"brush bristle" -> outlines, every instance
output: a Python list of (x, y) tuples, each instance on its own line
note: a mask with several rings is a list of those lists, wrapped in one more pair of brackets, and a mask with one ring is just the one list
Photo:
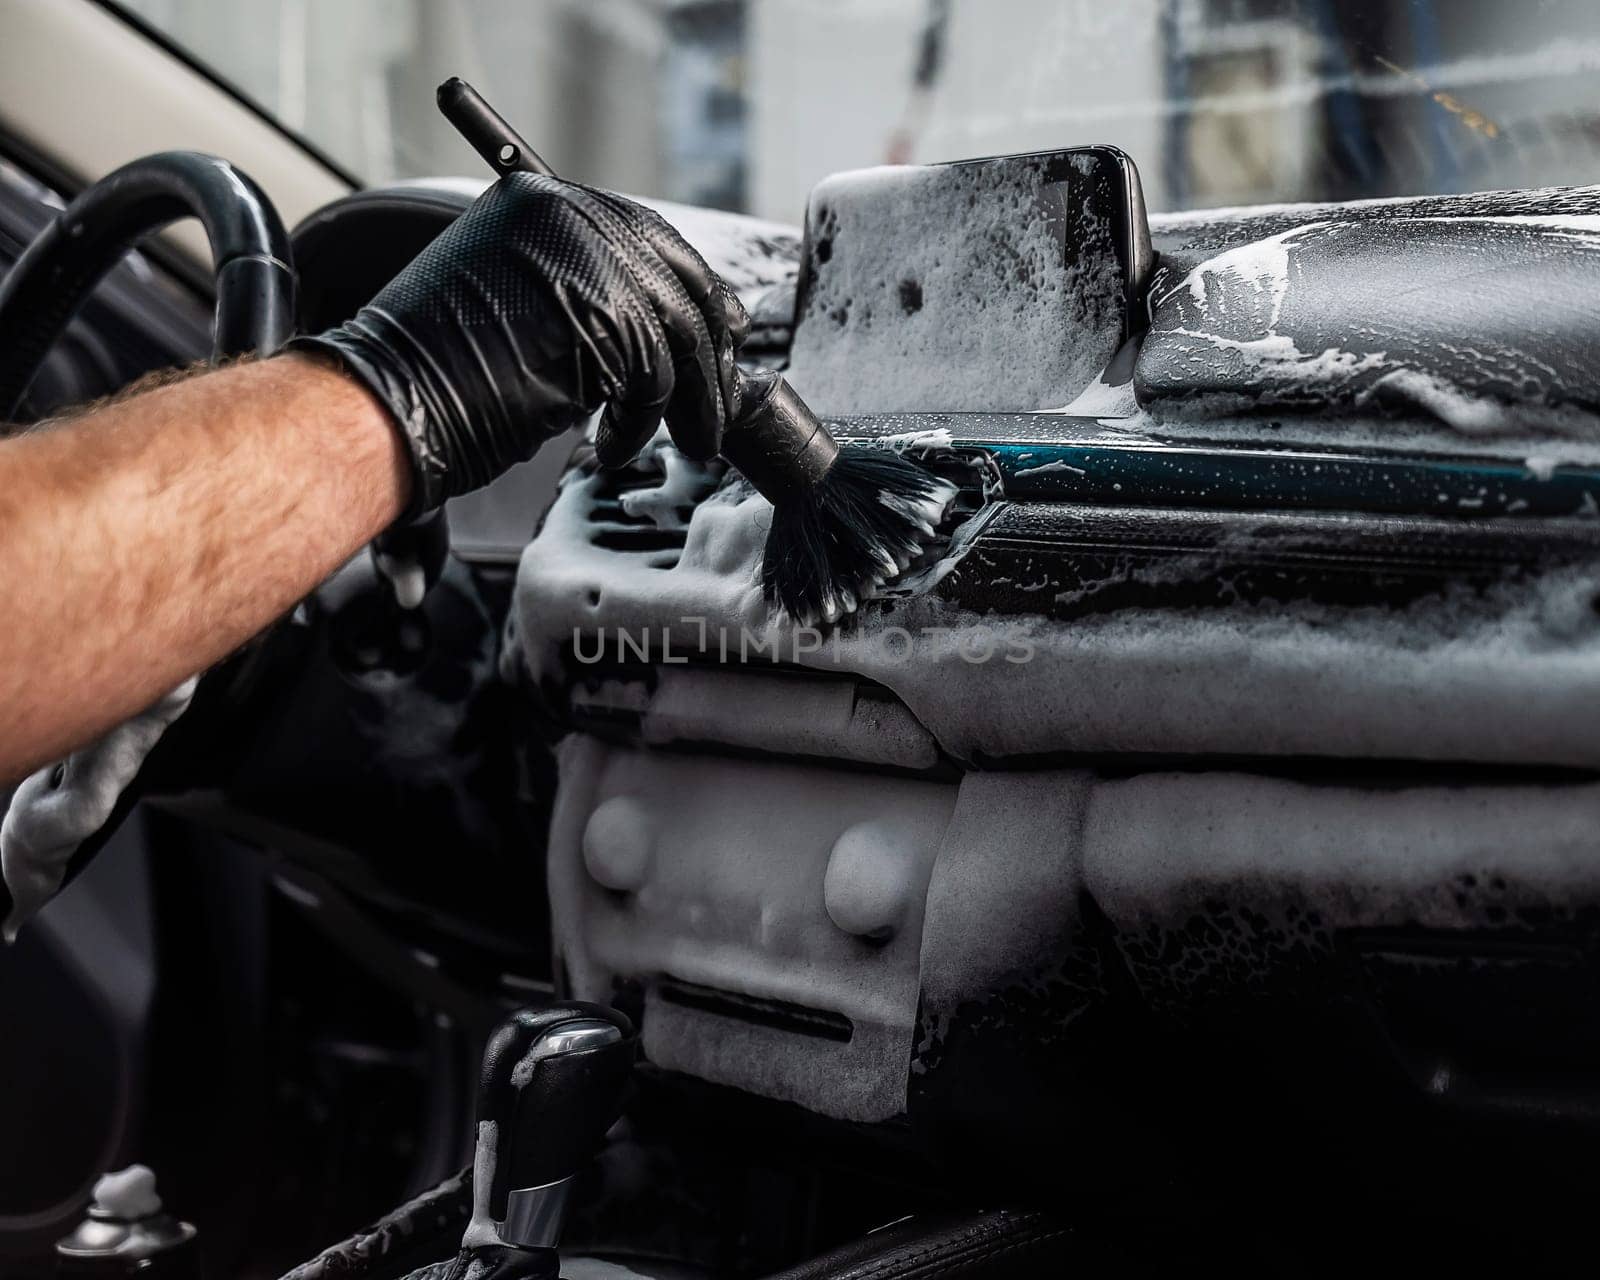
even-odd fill
[(763, 561), (763, 587), (768, 602), (804, 625), (835, 621), (853, 611), (882, 585), (904, 571), (922, 553), (957, 492), (955, 486), (890, 450), (847, 444), (827, 474), (806, 496), (776, 505)]

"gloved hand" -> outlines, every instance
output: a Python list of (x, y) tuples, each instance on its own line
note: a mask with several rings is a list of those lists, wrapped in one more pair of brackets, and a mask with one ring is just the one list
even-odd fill
[(293, 347), (331, 353), (390, 409), (415, 462), (411, 516), (488, 482), (543, 444), (603, 408), (596, 441), (601, 463), (618, 466), (640, 450), (664, 417), (680, 451), (697, 460), (716, 454), (724, 428), (737, 411), (738, 379), (733, 357), (749, 325), (743, 308), (718, 275), (659, 215), (618, 196), (547, 176), (512, 173), (491, 187), (350, 321), (321, 335), (296, 339)]

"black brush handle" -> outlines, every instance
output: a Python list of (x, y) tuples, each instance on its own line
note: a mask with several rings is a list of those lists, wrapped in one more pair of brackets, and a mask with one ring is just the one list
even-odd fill
[(436, 101), (441, 112), (498, 175), (518, 172), (555, 176), (555, 172), (487, 102), (477, 90), (460, 77), (452, 77), (441, 84), (436, 92)]
[[(746, 406), (724, 435), (720, 452), (774, 506), (807, 493), (829, 472), (840, 451), (837, 441), (780, 374), (737, 369), (739, 402)], [(454, 76), (440, 85), (435, 96), (441, 112), (497, 174), (523, 172), (555, 176), (555, 172), (467, 81)]]
[(720, 453), (749, 480), (756, 489), (774, 505), (804, 495), (828, 474), (839, 454), (840, 447), (823, 424), (780, 374), (762, 371), (739, 370), (742, 411), (723, 436)]

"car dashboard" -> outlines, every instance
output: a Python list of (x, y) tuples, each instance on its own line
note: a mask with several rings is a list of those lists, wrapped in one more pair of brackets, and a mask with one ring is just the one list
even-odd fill
[[(1585, 850), (1600, 799), (1589, 705), (1595, 686), (1594, 474), (1578, 437), (1548, 466), (1534, 444), (1468, 433), (1444, 416), (1374, 404), (1371, 349), (1349, 355), (1356, 382), (1274, 364), (1248, 384), (1228, 327), (1279, 286), (1228, 266), (1296, 235), (1326, 236), (1340, 209), (1154, 219), (1149, 317), (1135, 316), (1086, 399), (1055, 413), (886, 411), (881, 373), (840, 378), (813, 259), (820, 236), (705, 213), (682, 227), (757, 317), (755, 352), (806, 389), (808, 368), (826, 367), (828, 425), (841, 436), (910, 451), (963, 486), (937, 544), (892, 593), (827, 632), (769, 619), (755, 581), (765, 504), (719, 464), (690, 463), (661, 436), (628, 469), (604, 472), (580, 440), (509, 586), (498, 665), (557, 761), (546, 858), (553, 955), (564, 988), (635, 1012), (652, 1066), (836, 1119), (950, 1142), (1049, 1148), (1148, 1105), (1151, 1066), (1180, 1042), (1212, 1046), (1158, 1089), (1167, 1121), (1187, 1127), (1206, 1088), (1238, 1100), (1288, 1079), (1344, 1080), (1318, 1097), (1328, 1130), (1375, 1140), (1397, 1110), (1525, 1111), (1596, 1046), (1571, 1015), (1596, 965), (1589, 925), (1600, 883)], [(1356, 209), (1355, 235), (1380, 240), (1410, 220), (1440, 239), (1473, 222), (1522, 234), (1546, 216), (1557, 238), (1594, 216), (1593, 191)], [(1348, 340), (1327, 275), (1364, 256), (1347, 236), (1334, 263), (1303, 255), (1274, 321), (1307, 351)], [(1505, 356), (1491, 375), (1520, 384), (1540, 359), (1575, 414), (1594, 396), (1559, 324), (1555, 361), (1528, 351), (1515, 298), (1496, 322)], [(300, 229), (306, 274), (346, 236), (339, 219), (394, 201), (445, 218), (461, 188), (362, 195)], [(451, 511), (462, 557), (515, 541)], [(1550, 294), (1551, 240), (1529, 250), (1529, 289)], [(491, 492), (487, 502), (533, 526), (540, 500)], [(1202, 304), (1223, 319), (1218, 343), (1199, 335)], [(1004, 1079), (1014, 1122), (997, 1116), (993, 1079)], [(1430, 342), (1424, 305), (1412, 344)]]
[[(1220, 1177), (1280, 1197), (1280, 1176), (1447, 1196), (1503, 1157), (1595, 1115), (1600, 1029), (1587, 1012), (1597, 968), (1599, 753), (1590, 710), (1600, 679), (1594, 374), (1578, 340), (1599, 257), (1600, 191), (1587, 190), (1151, 218), (1147, 246), (1119, 336), (1048, 412), (1009, 405), (1005, 345), (951, 408), (906, 406), (907, 371), (856, 368), (818, 248), (834, 231), (816, 205), (805, 229), (659, 205), (735, 289), (754, 320), (747, 360), (785, 369), (843, 439), (906, 451), (962, 490), (926, 557), (851, 620), (819, 630), (769, 615), (756, 572), (768, 510), (725, 466), (684, 459), (662, 434), (627, 468), (603, 471), (580, 433), (449, 509), (452, 557), (418, 612), (404, 617), (361, 556), (275, 631), (250, 729), (205, 783), (166, 803), (281, 854), (286, 880), (348, 895), (425, 967), (429, 992), (487, 1002), (550, 989), (624, 1009), (639, 1025), (652, 1079), (833, 1128), (882, 1151), (1025, 1182), (1043, 1158), (1061, 1184), (1115, 1188)], [(313, 215), (294, 234), (305, 329), (346, 318), (465, 205), (482, 184), (441, 181), (362, 192)], [(1512, 282), (1492, 317), (1463, 314), (1460, 253)], [(1420, 228), (1435, 285), (1394, 287)]]

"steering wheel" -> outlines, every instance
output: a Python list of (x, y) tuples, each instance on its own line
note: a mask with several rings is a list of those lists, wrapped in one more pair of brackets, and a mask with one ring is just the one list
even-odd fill
[(156, 154), (128, 163), (81, 193), (38, 234), (0, 284), (0, 422), (13, 414), (44, 356), (107, 271), (141, 238), (183, 217), (196, 216), (204, 226), (212, 252), (216, 297), (212, 360), (246, 353), (269, 354), (293, 333), (295, 285), (288, 234), (270, 201), (253, 180), (227, 161), (201, 153), (177, 151)]
[[(143, 237), (183, 217), (196, 216), (205, 228), (212, 255), (216, 295), (212, 360), (240, 354), (271, 354), (292, 335), (295, 318), (295, 282), (289, 237), (272, 203), (252, 179), (225, 160), (196, 152), (174, 151), (144, 157), (118, 169), (73, 199), (29, 245), (0, 285), (0, 423), (12, 416), (48, 351), (108, 270)], [(158, 741), (133, 776), (75, 778), (65, 770), (66, 785), (82, 785), (87, 792), (80, 827), (60, 830), (63, 885), (95, 854), (168, 760), (184, 755), (183, 727), (215, 719), (202, 706), (220, 713), (237, 704), (250, 681), (248, 656), (210, 674), (200, 685), (193, 709)], [(10, 893), (0, 885), (0, 916), (11, 915)], [(58, 765), (53, 786), (63, 786), (63, 772)]]

